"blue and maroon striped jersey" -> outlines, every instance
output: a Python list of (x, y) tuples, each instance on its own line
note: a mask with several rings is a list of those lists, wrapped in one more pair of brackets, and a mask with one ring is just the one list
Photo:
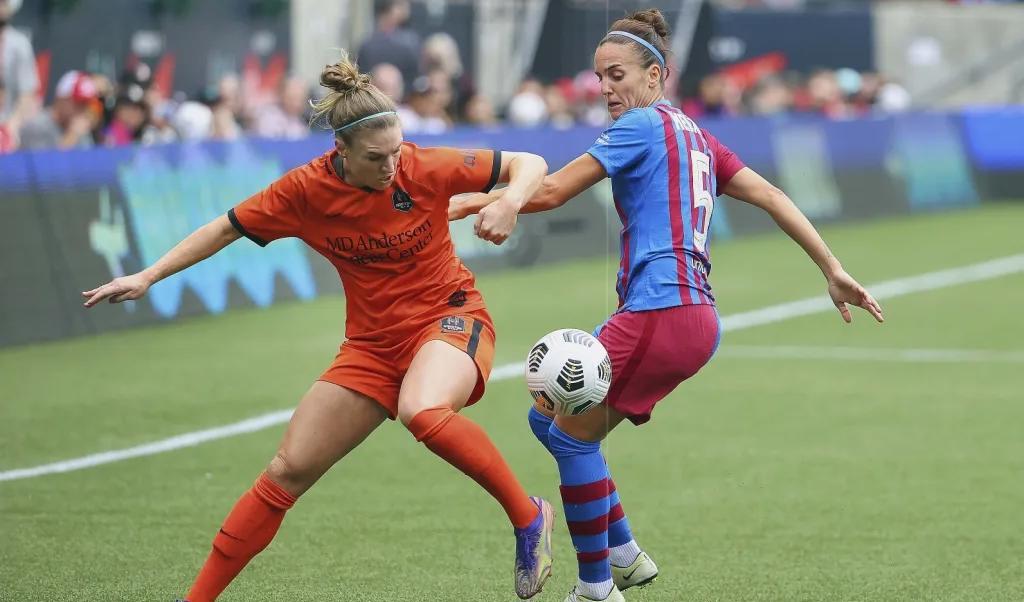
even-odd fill
[(614, 200), (622, 225), (620, 240), (621, 259), (617, 282), (620, 310), (641, 311), (682, 305), (715, 304), (708, 278), (711, 268), (708, 246), (710, 222), (717, 193), (744, 165), (737, 156), (668, 101), (660, 101), (648, 107), (632, 109), (621, 115), (598, 139), (588, 152), (603, 165), (612, 182)]

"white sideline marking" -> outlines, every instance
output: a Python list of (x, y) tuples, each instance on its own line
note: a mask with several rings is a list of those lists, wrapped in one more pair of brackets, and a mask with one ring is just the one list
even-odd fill
[[(288, 421), (293, 409), (268, 413), (230, 424), (184, 434), (134, 447), (103, 452), (38, 466), (0, 472), (0, 482), (74, 471), (119, 461), (167, 452), (237, 435), (259, 431)], [(975, 264), (880, 282), (867, 287), (878, 300), (996, 278), (1024, 271), (1024, 254), (1018, 254)], [(735, 331), (817, 313), (836, 311), (827, 294), (722, 317), (723, 331)], [(522, 374), (523, 363), (513, 363), (496, 367), (492, 372), (491, 381), (506, 380)], [(872, 319), (865, 314), (856, 316), (863, 320)]]
[[(1024, 271), (1024, 254), (1018, 254), (975, 264), (880, 282), (866, 287), (877, 300), (897, 297), (913, 293), (934, 290), (952, 286), (991, 279)], [(833, 303), (826, 293), (818, 296), (727, 316), (722, 318), (723, 329), (727, 331), (743, 329), (812, 314), (835, 310)], [(872, 319), (864, 313), (855, 317), (862, 319)]]
[(901, 349), (813, 346), (758, 346), (730, 345), (721, 349), (717, 355), (730, 358), (761, 359), (839, 360), (926, 363), (1024, 363), (1024, 352), (962, 349)]

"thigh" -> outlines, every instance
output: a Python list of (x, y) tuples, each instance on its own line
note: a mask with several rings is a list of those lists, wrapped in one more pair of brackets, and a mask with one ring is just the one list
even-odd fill
[(473, 359), (464, 351), (443, 340), (435, 339), (424, 343), (416, 352), (402, 383), (398, 403), (398, 417), (407, 426), (414, 416), (426, 408), (446, 406), (457, 412), (466, 405), (474, 391), (481, 376)]
[(291, 419), (278, 451), (267, 470), (269, 476), (291, 494), (298, 496), (307, 490), (334, 464), (362, 442), (388, 415), (376, 401), (358, 392), (324, 381), (317, 381), (304, 396)]
[(627, 416), (604, 402), (579, 415), (573, 416), (555, 415), (554, 420), (556, 425), (563, 432), (570, 436), (583, 441), (595, 442), (603, 440), (609, 432), (624, 420)]
[(639, 425), (649, 420), (655, 406), (684, 381), (693, 376), (710, 358), (717, 344), (718, 320), (715, 307), (707, 305), (689, 305), (656, 310), (619, 313), (609, 320), (601, 330), (598, 337), (609, 353), (612, 364), (612, 383), (605, 403)]
[(408, 340), (389, 346), (381, 346), (373, 347), (363, 344), (344, 343), (338, 355), (330, 367), (318, 379), (359, 393), (377, 402), (393, 420), (397, 415), (398, 395), (404, 371), (403, 361), (407, 364), (408, 360), (402, 359), (410, 352), (411, 344)]

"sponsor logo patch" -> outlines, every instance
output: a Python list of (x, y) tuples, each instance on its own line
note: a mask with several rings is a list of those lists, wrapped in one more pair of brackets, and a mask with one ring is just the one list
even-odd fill
[(457, 316), (447, 316), (441, 320), (441, 331), (448, 332), (459, 333), (466, 331), (464, 318)]

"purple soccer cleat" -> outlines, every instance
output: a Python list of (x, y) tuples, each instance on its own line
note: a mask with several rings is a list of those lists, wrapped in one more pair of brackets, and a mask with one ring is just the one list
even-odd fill
[(516, 594), (522, 599), (529, 599), (541, 591), (544, 584), (551, 574), (552, 564), (551, 541), (554, 519), (554, 509), (550, 503), (540, 497), (530, 497), (540, 510), (539, 514), (529, 526), (523, 529), (515, 529), (516, 543), (516, 556), (514, 569)]

